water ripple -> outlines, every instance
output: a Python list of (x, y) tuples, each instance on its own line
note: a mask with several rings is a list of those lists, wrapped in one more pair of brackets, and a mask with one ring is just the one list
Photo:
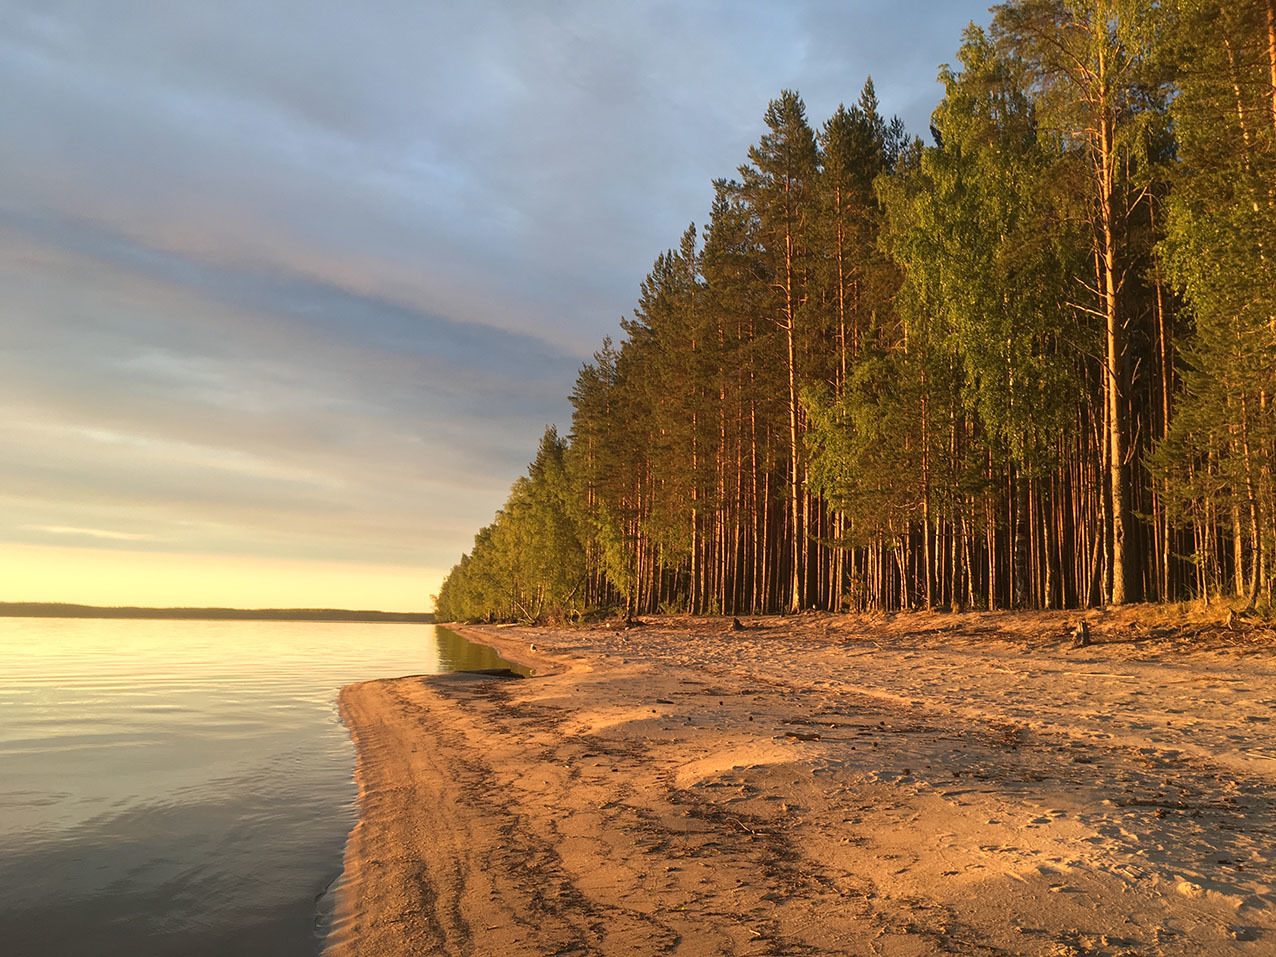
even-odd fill
[[(246, 622), (191, 622), (0, 619), (0, 753), (5, 771), (0, 800), (0, 935), (6, 955), (221, 955), (287, 957), (317, 954), (316, 909), (340, 867), (342, 848), (353, 819), (352, 747), (336, 713), (335, 692), (348, 681), (445, 670), (434, 629), (429, 626)], [(459, 667), (492, 667), (498, 662), (488, 649), (467, 660), (462, 642)]]

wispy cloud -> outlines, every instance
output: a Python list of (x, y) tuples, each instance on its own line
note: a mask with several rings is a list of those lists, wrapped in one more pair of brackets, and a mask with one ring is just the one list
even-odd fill
[(543, 425), (569, 422), (568, 390), (577, 367), (628, 312), (653, 257), (708, 211), (711, 177), (731, 174), (757, 136), (768, 97), (798, 87), (817, 123), (873, 74), (884, 107), (924, 132), (939, 62), (952, 59), (966, 20), (987, 18), (982, 0), (649, 3), (370, 0), (361, 4), (46, 1), (0, 0), (0, 125), (0, 435), (0, 541), (37, 545), (78, 535), (87, 547), (315, 558), (447, 568), (497, 506), (534, 451)]
[(29, 525), (23, 527), (27, 530), (46, 533), (52, 535), (99, 539), (127, 542), (155, 541), (154, 536), (144, 534), (124, 532), (112, 530), (51, 525)]

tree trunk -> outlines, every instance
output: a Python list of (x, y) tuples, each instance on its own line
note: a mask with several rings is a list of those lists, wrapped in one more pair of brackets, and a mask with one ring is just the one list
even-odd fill
[(1106, 347), (1106, 373), (1108, 381), (1108, 426), (1112, 543), (1112, 584), (1110, 598), (1113, 605), (1123, 605), (1131, 595), (1127, 534), (1130, 521), (1129, 467), (1127, 459), (1128, 437), (1128, 416), (1126, 408), (1125, 329), (1118, 302), (1117, 249), (1114, 203), (1114, 180), (1111, 121), (1105, 116), (1100, 133), (1101, 231), (1104, 281), (1103, 292), (1107, 336)]
[(1276, 129), (1276, 0), (1267, 0), (1266, 7), (1266, 16), (1268, 45), (1267, 50), (1270, 80), (1270, 95), (1271, 99), (1273, 128)]
[(1027, 540), (1029, 517), (1028, 483), (1021, 473), (1011, 469), (1008, 472), (1008, 491), (1012, 497), (1012, 512), (1009, 517), (1013, 519), (1012, 542), (1012, 587), (1011, 606), (1017, 608), (1028, 607), (1028, 544)]
[(790, 458), (789, 466), (790, 518), (793, 549), (791, 557), (791, 593), (788, 605), (790, 611), (799, 611), (803, 604), (802, 586), (804, 578), (801, 562), (801, 546), (804, 534), (801, 522), (801, 493), (798, 458), (798, 407), (796, 362), (793, 321), (794, 312), (790, 306), (786, 332), (788, 363)]

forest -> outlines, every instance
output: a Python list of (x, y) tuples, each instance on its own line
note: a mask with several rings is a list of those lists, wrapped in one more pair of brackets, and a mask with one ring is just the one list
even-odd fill
[(766, 107), (760, 138), (734, 176), (713, 181), (710, 219), (657, 256), (617, 340), (606, 339), (574, 383), (570, 433), (547, 429), (533, 463), (442, 585), (434, 603), (439, 620), (561, 620), (592, 612), (722, 614), (920, 608), (1083, 608), (1143, 601), (1204, 600), (1271, 614), (1276, 545), (1276, 0), (1010, 0), (992, 8), (991, 27), (966, 29), (925, 142), (882, 116), (871, 78), (855, 101), (813, 127), (798, 92), (784, 91)]

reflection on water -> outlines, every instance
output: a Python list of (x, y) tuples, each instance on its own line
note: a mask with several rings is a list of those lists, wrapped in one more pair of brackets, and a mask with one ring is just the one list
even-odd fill
[(336, 691), (347, 682), (383, 677), (509, 666), (491, 651), (429, 625), (262, 622), (207, 622), (0, 618), (0, 951), (9, 955), (315, 955), (319, 948), (317, 919), (327, 887), (339, 873), (344, 839), (354, 819), (353, 750), (336, 712)]
[(533, 673), (530, 668), (504, 660), (490, 647), (471, 643), (449, 629), (433, 625), (438, 666), (433, 673), (441, 673), (471, 670), (506, 669), (529, 678)]

